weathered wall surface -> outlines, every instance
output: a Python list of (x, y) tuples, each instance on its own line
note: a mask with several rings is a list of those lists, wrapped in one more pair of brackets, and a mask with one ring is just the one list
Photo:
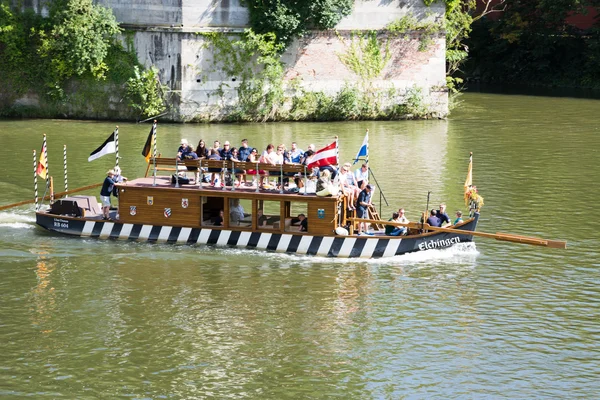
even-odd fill
[[(248, 25), (248, 10), (237, 0), (96, 0), (97, 3), (112, 9), (117, 19), (125, 29), (133, 33), (134, 44), (139, 61), (147, 67), (154, 65), (159, 69), (161, 82), (172, 90), (173, 120), (196, 120), (203, 115), (211, 115), (223, 105), (235, 103), (239, 77), (229, 76), (215, 67), (213, 50), (201, 32), (221, 32), (235, 39)], [(352, 39), (352, 31), (382, 30), (392, 21), (411, 14), (420, 19), (441, 20), (444, 14), (444, 4), (433, 3), (429, 8), (420, 0), (357, 0), (352, 14), (341, 21), (334, 31), (314, 32), (294, 42), (285, 52), (282, 59), (286, 67), (285, 79), (298, 81), (305, 90), (318, 91), (333, 95), (345, 85), (364, 85), (364, 81), (345, 66), (340, 60), (340, 55), (347, 51)], [(412, 87), (420, 88), (434, 115), (444, 117), (448, 110), (448, 100), (445, 85), (445, 37), (439, 32), (425, 51), (419, 50), (419, 32), (414, 32), (404, 36), (382, 38), (389, 46), (391, 57), (381, 74), (368, 82), (371, 87), (398, 91), (396, 101), (401, 102), (403, 92)], [(41, 0), (31, 0), (31, 6), (39, 10)]]

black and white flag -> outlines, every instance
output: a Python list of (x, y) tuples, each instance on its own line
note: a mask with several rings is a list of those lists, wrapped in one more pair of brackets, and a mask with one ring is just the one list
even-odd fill
[(102, 145), (92, 152), (88, 158), (88, 163), (107, 154), (116, 152), (115, 143), (115, 133), (113, 132), (106, 140)]

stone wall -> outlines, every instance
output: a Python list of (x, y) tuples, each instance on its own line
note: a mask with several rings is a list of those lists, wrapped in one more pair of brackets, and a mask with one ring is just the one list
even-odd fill
[[(238, 0), (97, 0), (96, 2), (112, 9), (118, 21), (132, 34), (139, 61), (147, 67), (154, 65), (159, 69), (161, 82), (172, 90), (173, 120), (183, 121), (200, 119), (225, 103), (235, 103), (238, 77), (229, 76), (215, 69), (211, 47), (200, 33), (218, 31), (235, 39), (248, 25), (248, 11)], [(442, 20), (444, 13), (444, 4), (435, 2), (429, 8), (420, 0), (356, 0), (353, 13), (341, 21), (334, 31), (315, 31), (294, 42), (284, 53), (282, 59), (286, 67), (285, 80), (295, 79), (305, 90), (322, 92), (333, 95), (345, 85), (365, 83), (340, 61), (340, 57), (347, 49), (354, 31), (380, 30), (396, 19), (411, 14), (421, 19)], [(393, 54), (381, 75), (370, 81), (368, 85), (383, 90), (395, 89), (400, 95), (395, 101), (401, 102), (403, 92), (412, 87), (420, 88), (434, 116), (445, 117), (448, 111), (448, 100), (445, 85), (445, 39), (443, 33), (439, 33), (424, 51), (419, 50), (419, 32), (413, 32), (408, 35), (386, 39)], [(31, 6), (39, 9), (40, 0), (30, 0)], [(214, 92), (220, 88), (227, 92), (219, 98)]]

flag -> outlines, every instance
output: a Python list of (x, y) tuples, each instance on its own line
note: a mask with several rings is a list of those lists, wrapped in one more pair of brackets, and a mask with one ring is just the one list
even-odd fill
[(337, 141), (335, 141), (323, 148), (316, 151), (307, 167), (309, 170), (313, 168), (318, 167), (330, 165), (338, 165), (338, 160)]
[(92, 152), (88, 158), (88, 163), (107, 154), (116, 152), (115, 143), (115, 133), (113, 132), (106, 140), (102, 145)]
[(368, 158), (368, 132), (367, 130), (365, 137), (361, 146), (355, 158), (355, 160), (353, 164), (356, 164), (362, 156), (363, 157)]
[(46, 150), (46, 146), (45, 141), (40, 152), (39, 160), (36, 173), (39, 176), (43, 179), (47, 179), (47, 167)]
[(149, 163), (151, 156), (152, 152), (151, 151), (153, 142), (155, 125), (153, 124), (146, 141), (141, 154), (145, 157), (147, 163)]

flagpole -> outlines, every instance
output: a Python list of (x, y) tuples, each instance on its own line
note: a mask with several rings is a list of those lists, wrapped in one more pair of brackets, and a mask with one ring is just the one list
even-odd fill
[(367, 140), (366, 146), (367, 153), (365, 157), (367, 166), (367, 180), (370, 180), (370, 168), (368, 164), (369, 164), (369, 139), (368, 135), (369, 131), (367, 128), (366, 132)]
[(34, 190), (35, 208), (36, 212), (38, 209), (38, 195), (37, 174), (37, 155), (35, 150), (33, 150), (33, 159), (34, 179)]
[(68, 146), (64, 145), (63, 156), (64, 176), (64, 182), (65, 192), (68, 192), (67, 170), (67, 147)]
[(116, 161), (115, 168), (118, 167), (119, 167), (119, 144), (118, 131), (118, 127), (117, 125), (114, 132), (115, 134), (115, 145)]
[(153, 166), (154, 170), (153, 175), (153, 186), (156, 186), (156, 176), (157, 172), (156, 167), (156, 156), (157, 152), (156, 133), (156, 127), (157, 121), (155, 120), (154, 119), (152, 131), (153, 133)]
[[(47, 137), (45, 133), (43, 136), (43, 148), (45, 160), (46, 178), (46, 190), (51, 189), (51, 184), (50, 180), (49, 167), (49, 162), (47, 154)], [(50, 204), (53, 204), (54, 200), (54, 198), (52, 190), (51, 190), (50, 195)]]

